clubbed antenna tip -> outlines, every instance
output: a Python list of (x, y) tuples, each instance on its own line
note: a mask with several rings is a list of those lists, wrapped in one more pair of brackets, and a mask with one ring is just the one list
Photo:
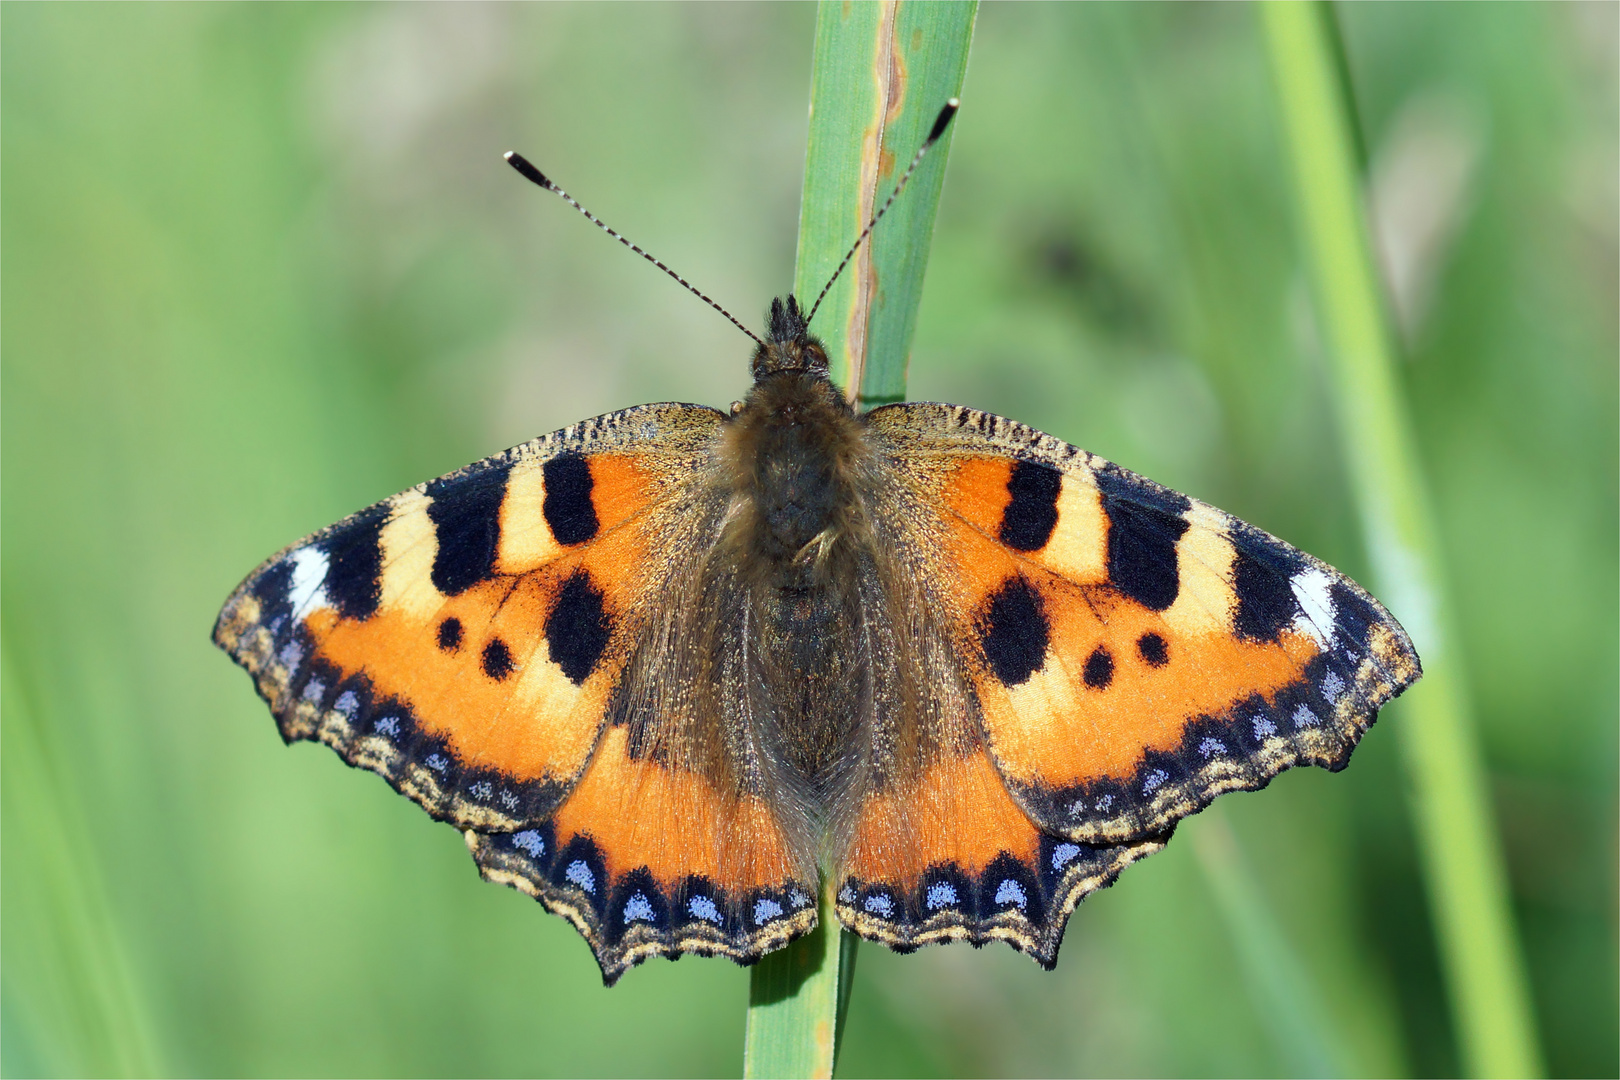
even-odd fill
[(518, 173), (537, 185), (548, 190), (553, 190), (552, 182), (542, 172), (526, 159), (514, 151), (508, 151), (502, 156)]
[(951, 121), (959, 107), (959, 99), (951, 98), (946, 103), (938, 115), (925, 141), (925, 145), (930, 145), (938, 140)]

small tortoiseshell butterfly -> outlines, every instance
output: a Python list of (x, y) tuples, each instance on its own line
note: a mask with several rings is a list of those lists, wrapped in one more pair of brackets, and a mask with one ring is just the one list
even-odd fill
[[(1164, 845), (1177, 821), (1227, 791), (1258, 788), (1296, 763), (1340, 769), (1382, 705), (1420, 676), (1410, 639), (1379, 603), (1334, 568), (1235, 518), (1017, 422), (954, 405), (900, 402), (858, 415), (828, 376), (828, 358), (792, 295), (772, 304), (768, 336), (752, 355), (753, 389), (729, 414), (696, 404), (650, 404), (586, 420), (380, 502), (300, 541), (256, 569), (225, 603), (213, 639), (254, 677), (286, 740), (318, 739), (463, 831), (483, 877), (526, 891), (585, 935), (609, 984), (649, 955), (722, 954), (749, 963), (813, 928), (823, 882), (845, 927), (901, 951), (943, 940), (1004, 940), (1050, 968), (1078, 900)], [(527, 177), (563, 194), (524, 160), (511, 159)]]

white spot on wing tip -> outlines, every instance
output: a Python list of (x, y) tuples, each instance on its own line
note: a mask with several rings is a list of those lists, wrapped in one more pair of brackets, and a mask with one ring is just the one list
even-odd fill
[(324, 583), (329, 571), (329, 563), (326, 554), (317, 547), (312, 545), (295, 551), (290, 557), (292, 565), (288, 596), (294, 619), (301, 620), (312, 611), (331, 605), (324, 591)]
[(1309, 567), (1294, 576), (1289, 583), (1302, 613), (1294, 619), (1294, 627), (1297, 631), (1314, 639), (1322, 650), (1331, 649), (1336, 617), (1335, 607), (1331, 593), (1332, 579), (1325, 571), (1317, 567)]

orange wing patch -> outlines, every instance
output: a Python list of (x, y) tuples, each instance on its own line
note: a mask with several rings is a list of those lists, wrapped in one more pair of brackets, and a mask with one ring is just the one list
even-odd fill
[(1115, 847), (1084, 845), (1038, 829), (1011, 796), (985, 750), (941, 758), (920, 776), (869, 796), (859, 811), (840, 875), (836, 904), (841, 921), (861, 935), (904, 951), (921, 945), (950, 940), (1005, 940), (1049, 967), (1054, 964), (1067, 916), (1083, 896), (1112, 882), (1124, 866), (1163, 847), (1163, 837)]
[(469, 844), (485, 878), (517, 887), (569, 919), (593, 945), (608, 984), (647, 956), (695, 952), (751, 960), (809, 930), (815, 923), (815, 867), (799, 865), (773, 815), (759, 798), (724, 789), (697, 775), (631, 755), (625, 726), (608, 729), (586, 773), (552, 818), (537, 828), (507, 835), (468, 834)]

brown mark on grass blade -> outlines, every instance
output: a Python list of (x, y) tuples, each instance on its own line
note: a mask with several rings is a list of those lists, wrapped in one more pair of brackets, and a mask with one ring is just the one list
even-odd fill
[[(904, 102), (907, 77), (904, 53), (895, 39), (898, 0), (882, 0), (871, 72), (876, 90), (874, 115), (863, 142), (858, 213), (854, 226), (857, 233), (867, 225), (878, 204), (878, 184), (894, 175), (896, 158), (893, 149), (884, 146), (884, 137), (891, 123), (900, 115)], [(878, 295), (879, 282), (874, 257), (874, 243), (870, 236), (857, 253), (854, 268), (854, 299), (849, 313), (848, 328), (849, 374), (844, 394), (853, 403), (858, 403), (866, 365), (869, 320)]]

